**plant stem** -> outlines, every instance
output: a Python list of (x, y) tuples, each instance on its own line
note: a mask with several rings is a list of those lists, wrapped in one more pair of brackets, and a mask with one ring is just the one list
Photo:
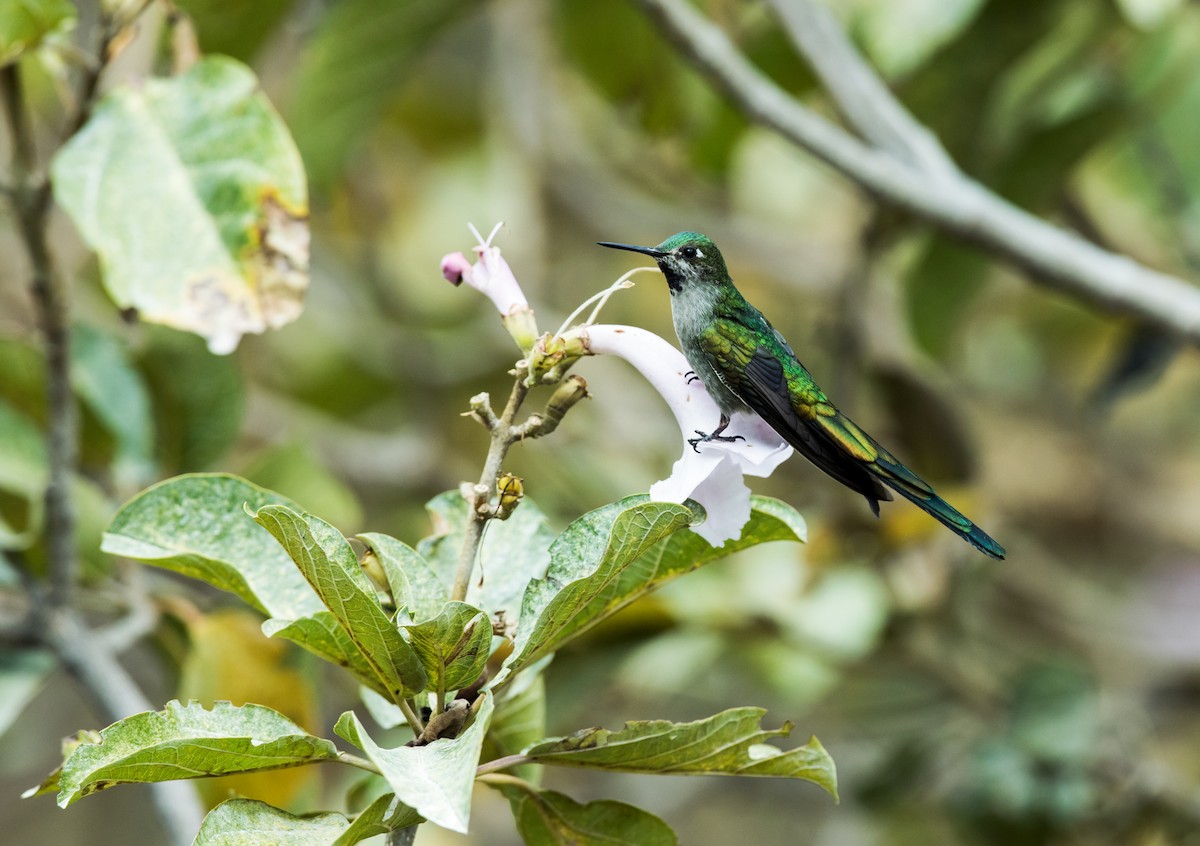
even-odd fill
[(51, 607), (63, 607), (68, 603), (75, 578), (74, 517), (69, 488), (77, 454), (77, 423), (70, 382), (70, 341), (66, 298), (53, 268), (46, 238), (46, 229), (51, 197), (48, 182), (37, 177), (34, 144), (28, 121), (19, 63), (12, 63), (0, 70), (0, 89), (13, 143), (13, 184), (12, 205), (31, 268), (31, 288), (45, 344), (48, 419), (47, 446), (49, 477), (45, 493), (45, 533), (50, 583), (49, 600)]
[(513, 388), (503, 413), (493, 424), (489, 424), (491, 439), (489, 449), (479, 483), (475, 487), (475, 497), (468, 501), (469, 510), (463, 545), (460, 554), (450, 599), (461, 601), (465, 600), (484, 528), (493, 515), (489, 508), (490, 495), (495, 491), (503, 462), (512, 443), (519, 438), (512, 425), (516, 415), (528, 392), (524, 372), (518, 372)]
[(424, 724), (410, 702), (405, 699), (398, 699), (397, 704), (410, 726), (414, 732), (415, 736), (419, 737), (424, 730)]
[(343, 752), (335, 760), (339, 762), (380, 775), (382, 775), (381, 770), (372, 762), (364, 758), (348, 753)]
[(476, 772), (476, 777), (478, 777), (517, 766), (529, 763), (534, 763), (536, 759), (520, 754), (516, 754), (495, 759), (478, 766)]

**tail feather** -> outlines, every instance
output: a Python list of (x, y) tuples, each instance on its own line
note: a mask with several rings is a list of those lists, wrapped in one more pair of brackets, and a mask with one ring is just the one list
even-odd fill
[[(904, 473), (895, 473), (883, 462), (876, 462), (877, 474), (881, 481), (946, 526), (960, 534), (965, 540), (981, 552), (995, 559), (1004, 559), (1006, 555), (1004, 548), (979, 527), (939, 496), (922, 480), (900, 465)], [(913, 484), (910, 478), (915, 479), (918, 484)]]

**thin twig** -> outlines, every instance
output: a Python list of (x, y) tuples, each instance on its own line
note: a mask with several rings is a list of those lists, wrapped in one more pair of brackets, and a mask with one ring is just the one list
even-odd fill
[[(1017, 207), (957, 171), (945, 171), (936, 178), (931, 171), (882, 148), (865, 143), (811, 111), (758, 70), (734, 46), (724, 32), (683, 0), (638, 0), (661, 30), (748, 118), (771, 129), (818, 157), (879, 199), (903, 209), (953, 235), (979, 245), (1019, 267), (1043, 283), (1099, 307), (1138, 316), (1200, 344), (1200, 289), (1177, 277), (1148, 268), (1127, 257), (1100, 248)], [(848, 44), (846, 50), (805, 53), (823, 77), (851, 71), (844, 67), (847, 55), (858, 56)], [(903, 108), (881, 83), (853, 88), (854, 94), (893, 114)], [(886, 123), (892, 136), (918, 124), (911, 117)], [(836, 98), (849, 96), (841, 86), (829, 92)], [(838, 101), (845, 111), (851, 112), (850, 104)], [(868, 67), (858, 58), (858, 71)]]
[(382, 775), (382, 771), (372, 762), (365, 758), (348, 753), (341, 752), (338, 757), (330, 760), (348, 765), (380, 775)]
[(451, 599), (460, 601), (465, 600), (485, 525), (493, 516), (488, 507), (491, 494), (496, 488), (503, 462), (512, 443), (516, 440), (512, 424), (528, 392), (524, 373), (518, 373), (511, 393), (505, 408), (499, 418), (490, 428), (490, 446), (479, 482), (474, 488), (474, 496), (468, 499), (469, 510), (463, 544), (457, 565)]
[(516, 754), (494, 759), (478, 766), (476, 770), (476, 778), (481, 776), (518, 766), (531, 763), (535, 763), (535, 759), (520, 754)]

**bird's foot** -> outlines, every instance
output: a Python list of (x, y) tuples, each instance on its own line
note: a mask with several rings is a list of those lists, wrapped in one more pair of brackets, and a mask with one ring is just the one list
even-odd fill
[(690, 384), (695, 381), (699, 381), (699, 377), (694, 370), (688, 370), (684, 375), (685, 380), (685, 384), (691, 385)]
[(745, 441), (744, 437), (740, 435), (729, 436), (719, 434), (723, 427), (711, 433), (705, 433), (700, 430), (694, 430), (700, 437), (686, 440), (696, 453), (700, 453), (698, 447), (700, 443), (717, 442), (734, 442), (739, 440)]

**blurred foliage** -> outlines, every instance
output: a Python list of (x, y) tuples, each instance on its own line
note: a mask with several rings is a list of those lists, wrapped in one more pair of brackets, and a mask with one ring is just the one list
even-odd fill
[[(423, 502), (479, 473), (487, 438), (462, 412), (473, 393), (501, 390), (514, 355), (492, 308), (439, 278), (438, 257), (471, 244), (464, 223), (509, 222), (499, 241), (545, 327), (630, 266), (591, 243), (607, 239), (649, 244), (686, 227), (713, 235), (742, 289), (771, 318), (838, 402), (1011, 549), (1008, 563), (986, 564), (905, 503), (887, 506), (880, 521), (819, 473), (795, 460), (755, 488), (802, 509), (811, 543), (762, 547), (709, 567), (635, 603), (558, 654), (529, 710), (548, 715), (551, 732), (654, 716), (688, 720), (749, 700), (814, 730), (839, 763), (842, 804), (767, 783), (676, 779), (650, 793), (642, 776), (608, 776), (605, 798), (632, 802), (666, 819), (685, 842), (729, 842), (753, 829), (761, 841), (883, 844), (1198, 844), (1200, 564), (1200, 368), (1194, 351), (1026, 283), (1012, 270), (897, 213), (878, 214), (859, 191), (737, 114), (678, 58), (632, 4), (573, 0), (262, 2), (179, 0), (205, 50), (249, 62), (297, 140), (312, 187), (313, 273), (305, 311), (295, 324), (215, 358), (194, 335), (118, 320), (76, 235), (56, 224), (51, 247), (72, 282), (83, 462), (77, 492), (92, 580), (102, 583), (113, 562), (96, 553), (98, 527), (145, 482), (190, 470), (236, 469), (339, 525), (417, 538), (427, 524)], [(858, 0), (836, 6), (861, 47), (965, 170), (1012, 201), (1115, 250), (1185, 277), (1200, 277), (1200, 7), (1177, 0)], [(581, 512), (649, 487), (677, 458), (675, 426), (653, 391), (614, 361), (582, 361), (594, 400), (573, 410), (554, 437), (516, 448), (508, 462), (558, 531)], [(24, 531), (39, 522), (45, 386), (23, 255), (5, 216), (0, 244), (0, 537), (7, 586), (17, 565), (39, 568), (45, 552)], [(182, 694), (238, 699), (242, 672), (220, 659), (228, 650), (262, 658), (274, 691), (316, 691), (296, 721), (338, 713), (356, 693), (266, 641), (212, 593), (196, 593), (187, 654), (163, 648), (154, 659), (184, 664)], [(50, 766), (53, 736), (88, 721), (84, 715), (39, 728), (41, 658), (4, 654), (4, 689), (32, 702), (1, 741), (6, 803)], [(825, 113), (834, 113), (763, 4), (705, 0), (701, 4), (769, 75)], [(59, 113), (63, 54), (47, 50), (21, 58), (46, 148)], [(654, 279), (613, 298), (604, 317), (671, 335), (666, 293)], [(114, 78), (165, 65), (167, 16), (153, 4)], [(530, 827), (565, 794), (586, 795), (574, 773), (550, 772), (542, 794), (517, 798)], [(23, 810), (6, 832), (16, 843), (51, 840), (62, 816)], [(473, 843), (516, 843), (508, 810), (474, 816)], [(115, 820), (88, 842), (129, 842)], [(864, 256), (864, 235), (874, 227), (880, 245)], [(183, 589), (155, 575), (155, 593)]]

